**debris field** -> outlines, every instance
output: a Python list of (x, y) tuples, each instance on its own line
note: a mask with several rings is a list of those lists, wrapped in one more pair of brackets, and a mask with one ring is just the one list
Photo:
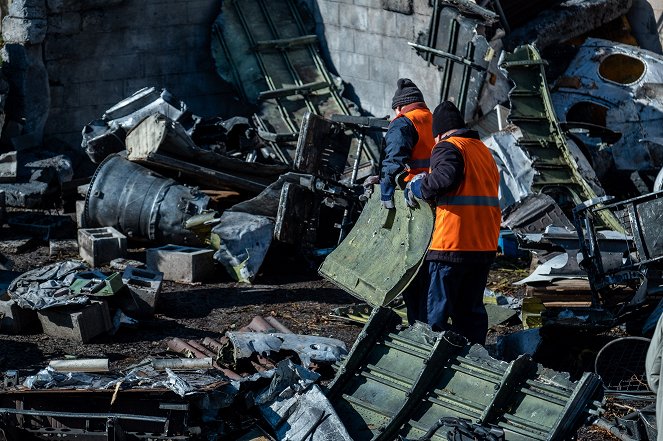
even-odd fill
[[(52, 138), (53, 102), (83, 102), (83, 90), (77, 98), (56, 96), (53, 87), (66, 88), (53, 69), (56, 43), (87, 29), (111, 30), (114, 10), (138, 0), (99, 2), (11, 0), (2, 3), (2, 68), (0, 78), (0, 372), (0, 441), (64, 439), (97, 440), (439, 440), (642, 440), (656, 440), (655, 395), (646, 383), (645, 358), (651, 335), (663, 310), (663, 94), (663, 56), (654, 0), (575, 0), (540, 2), (462, 0), (354, 2), (287, 0), (228, 0), (216, 3), (203, 33), (209, 53), (198, 54), (228, 91), (228, 113), (205, 115), (162, 83), (144, 78), (112, 105), (94, 103), (95, 115), (81, 124), (77, 144)], [(407, 208), (401, 187), (395, 191), (395, 210), (384, 210), (371, 178), (379, 174), (384, 134), (391, 121), (379, 114), (398, 78), (407, 75), (424, 85), (429, 106), (452, 100), (491, 151), (499, 169), (502, 222), (498, 253), (484, 295), (490, 329), (486, 346), (474, 345), (453, 331), (435, 332), (425, 323), (408, 324), (402, 295), (422, 264), (433, 230), (434, 214), (427, 207)], [(357, 40), (397, 50), (410, 65), (384, 73), (383, 93), (365, 94), (368, 82), (343, 77), (334, 20), (357, 27), (352, 55), (365, 55)], [(361, 11), (402, 35), (384, 40), (364, 28)], [(163, 19), (175, 19), (176, 2), (152, 5), (146, 10)], [(81, 25), (66, 27), (76, 16)]]

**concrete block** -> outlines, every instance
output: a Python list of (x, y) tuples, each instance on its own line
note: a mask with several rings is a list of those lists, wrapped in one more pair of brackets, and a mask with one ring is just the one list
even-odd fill
[[(387, 94), (391, 93), (388, 98), (389, 98), (390, 102), (396, 89), (396, 83), (398, 79), (398, 65), (383, 58), (373, 57), (369, 57), (369, 69), (370, 80), (383, 83)], [(376, 103), (382, 103), (379, 99)]]
[(68, 255), (75, 254), (79, 251), (78, 241), (75, 239), (51, 239), (49, 242), (49, 254), (51, 257), (55, 257), (63, 255)]
[(355, 30), (354, 37), (355, 41), (354, 42), (355, 51), (360, 54), (364, 54), (373, 57), (382, 57), (382, 52), (383, 50), (381, 37), (377, 35), (373, 34), (368, 34), (356, 31)]
[(7, 16), (2, 21), (2, 34), (5, 44), (29, 44), (34, 45), (41, 44), (45, 39), (47, 28), (47, 19), (30, 19)]
[(368, 25), (368, 8), (361, 6), (354, 6), (345, 8), (339, 18), (341, 26), (361, 30), (367, 29)]
[(79, 255), (91, 266), (98, 267), (107, 263), (116, 258), (125, 256), (126, 250), (126, 237), (115, 229), (111, 227), (103, 227), (105, 228), (81, 229), (78, 230)]
[(17, 152), (15, 151), (0, 154), (0, 182), (14, 182), (17, 177), (18, 166), (17, 157)]
[(133, 267), (127, 267), (124, 272), (122, 278), (123, 283), (127, 286), (131, 295), (133, 303), (131, 306), (135, 306), (135, 310), (131, 310), (125, 311), (130, 314), (134, 313), (140, 316), (153, 316), (157, 303), (163, 279), (163, 273), (141, 269)]
[(351, 77), (354, 79), (361, 79), (368, 80), (369, 76), (369, 64), (367, 56), (358, 53), (342, 52), (340, 55), (341, 64), (338, 66), (340, 77)]
[(108, 306), (105, 301), (93, 301), (82, 309), (58, 308), (50, 308), (38, 311), (37, 313), (43, 329), (44, 333), (50, 336), (60, 338), (86, 343), (98, 336), (107, 332), (112, 329), (112, 325)]
[(0, 331), (5, 333), (18, 334), (28, 333), (37, 329), (39, 329), (39, 322), (37, 312), (33, 310), (20, 308), (15, 302), (16, 301), (9, 299), (11, 300), (0, 300)]
[(46, 18), (46, 0), (12, 0), (9, 4), (8, 15), (13, 17), (34, 19), (32, 18)]
[(79, 229), (83, 228), (83, 218), (85, 205), (85, 201), (79, 201), (81, 200), (77, 201), (76, 202), (76, 224)]
[(35, 245), (36, 241), (35, 237), (23, 237), (19, 238), (0, 240), (0, 252), (8, 254), (18, 254), (23, 253), (27, 251)]
[(147, 268), (151, 271), (162, 272), (164, 280), (176, 281), (189, 283), (203, 281), (208, 279), (217, 271), (213, 260), (214, 250), (201, 248), (196, 248), (173, 245), (166, 246), (147, 250), (146, 254), (147, 258)]
[(71, 13), (66, 13), (59, 15), (53, 15), (48, 18), (48, 34), (66, 34), (70, 35), (78, 33), (81, 31), (81, 14), (73, 12)]
[(382, 5), (383, 9), (390, 11), (395, 12), (402, 14), (410, 15), (414, 13), (413, 4), (413, 0), (381, 0)]

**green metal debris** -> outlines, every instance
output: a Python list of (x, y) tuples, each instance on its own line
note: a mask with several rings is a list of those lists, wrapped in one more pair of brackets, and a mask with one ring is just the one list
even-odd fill
[[(602, 396), (602, 385), (599, 375), (587, 372), (576, 382), (570, 381), (568, 374), (556, 372), (542, 367), (525, 355), (510, 363), (495, 360), (479, 345), (470, 346), (463, 337), (451, 332), (435, 333), (426, 324), (418, 323), (408, 328), (402, 328), (400, 316), (388, 308), (376, 308), (329, 387), (327, 396), (341, 419), (355, 440), (393, 440), (399, 435), (407, 439), (419, 439), (440, 417), (460, 417), (479, 423), (497, 425), (505, 430), (507, 440), (520, 441), (532, 440), (547, 441), (566, 439), (596, 409), (590, 409)], [(446, 431), (442, 428), (431, 439), (446, 440)]]
[(354, 296), (374, 306), (382, 306), (388, 304), (409, 285), (422, 263), (432, 235), (434, 220), (432, 209), (423, 202), (417, 209), (411, 209), (406, 204), (401, 190), (397, 190), (394, 196), (396, 208), (392, 210), (385, 209), (380, 205), (379, 194), (375, 193), (369, 199), (354, 227), (340, 245), (328, 256), (319, 269), (320, 274)]
[[(552, 103), (544, 68), (545, 62), (533, 45), (519, 46), (513, 53), (505, 52), (499, 66), (508, 72), (508, 77), (516, 84), (509, 94), (511, 109), (507, 120), (520, 128), (522, 135), (517, 144), (533, 159), (533, 166), (536, 171), (532, 185), (532, 190), (550, 195), (558, 204), (573, 207), (583, 202), (600, 196), (580, 173), (577, 160), (573, 157), (566, 139), (560, 128)], [(621, 225), (611, 212), (606, 210), (601, 213), (601, 219), (605, 226), (617, 231), (622, 231)]]

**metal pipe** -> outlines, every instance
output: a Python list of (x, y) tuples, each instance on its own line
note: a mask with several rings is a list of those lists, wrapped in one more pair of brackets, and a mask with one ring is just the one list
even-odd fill
[(162, 359), (152, 359), (152, 367), (157, 370), (165, 370), (166, 368), (176, 370), (187, 370), (206, 369), (210, 369), (214, 367), (212, 358), (206, 357), (208, 358), (198, 358), (194, 359), (188, 358)]
[(293, 334), (293, 332), (274, 317), (272, 316), (268, 316), (264, 318), (273, 328), (282, 333)]
[(113, 413), (87, 413), (65, 412), (53, 411), (31, 410), (4, 408), (0, 408), (0, 414), (14, 414), (19, 415), (42, 416), (57, 418), (97, 419), (110, 419), (125, 420), (142, 421), (162, 423), (166, 423), (169, 419), (166, 417), (162, 417), (142, 415), (119, 414)]
[(209, 337), (205, 337), (203, 341), (203, 345), (204, 345), (211, 348), (219, 353), (221, 352), (225, 345), (223, 343), (213, 339)]
[(265, 333), (273, 330), (275, 327), (272, 325), (261, 316), (255, 316), (250, 323), (246, 326), (240, 329), (241, 332), (260, 332)]
[(57, 371), (64, 372), (109, 372), (109, 359), (77, 359), (75, 360), (53, 360), (49, 362), (49, 366)]
[(167, 347), (172, 351), (178, 353), (183, 354), (191, 358), (206, 358), (206, 355), (182, 340), (178, 338), (175, 338), (167, 343)]
[[(205, 358), (208, 357), (214, 358), (217, 355), (213, 353), (213, 352), (206, 348), (204, 346), (197, 342), (192, 340), (188, 340), (187, 343), (191, 346), (205, 355)], [(199, 358), (201, 357), (196, 357)]]

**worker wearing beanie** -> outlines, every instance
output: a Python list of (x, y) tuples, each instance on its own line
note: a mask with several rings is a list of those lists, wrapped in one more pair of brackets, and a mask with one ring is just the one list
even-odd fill
[[(427, 296), (422, 294), (426, 303), (426, 316), (418, 319), (427, 322), (437, 331), (451, 329), (467, 337), (470, 342), (484, 344), (488, 327), (488, 317), (482, 301), (490, 267), (495, 258), (500, 227), (501, 215), (498, 198), (499, 174), (493, 156), (475, 131), (468, 129), (457, 107), (448, 100), (437, 106), (433, 113), (432, 133), (436, 143), (432, 151), (430, 173), (418, 176), (407, 184), (405, 194), (408, 205), (417, 206), (416, 198), (422, 199), (436, 206), (436, 217), (433, 235), (427, 255), (430, 283)], [(452, 325), (447, 325), (450, 317)]]
[(423, 94), (411, 80), (406, 78), (402, 78), (397, 81), (397, 89), (392, 100), (392, 108), (397, 114), (390, 124), (384, 138), (383, 153), (380, 178), (381, 200), (384, 207), (390, 209), (394, 208), (393, 197), (396, 184), (396, 177), (404, 170), (409, 170), (404, 181), (409, 181), (420, 172), (428, 170), (430, 163), (430, 156), (434, 143), (431, 130), (432, 124), (432, 114), (424, 102)]

